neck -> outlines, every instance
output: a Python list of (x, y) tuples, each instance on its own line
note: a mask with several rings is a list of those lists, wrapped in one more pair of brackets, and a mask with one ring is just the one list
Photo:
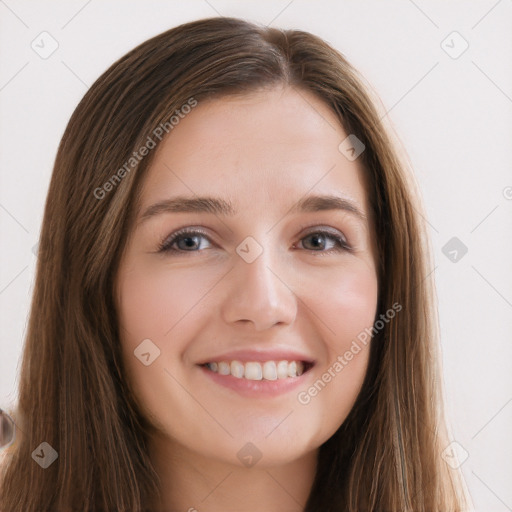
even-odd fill
[(277, 466), (264, 466), (260, 461), (251, 467), (245, 467), (205, 457), (180, 445), (161, 439), (153, 439), (151, 443), (152, 462), (160, 478), (161, 494), (159, 502), (154, 510), (160, 512), (236, 512), (242, 510), (246, 512), (303, 512), (312, 487), (316, 472), (318, 449), (310, 452), (296, 460)]

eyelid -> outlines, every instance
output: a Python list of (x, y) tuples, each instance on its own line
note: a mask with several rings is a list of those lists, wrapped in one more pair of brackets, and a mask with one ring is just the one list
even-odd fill
[[(308, 234), (311, 232), (316, 232), (315, 230), (321, 231), (325, 231), (332, 234), (337, 236), (341, 235), (343, 239), (344, 239), (348, 242), (345, 234), (341, 231), (335, 228), (326, 225), (315, 223), (311, 224), (301, 225), (300, 224), (299, 231), (308, 230)], [(313, 228), (315, 229), (308, 229)]]

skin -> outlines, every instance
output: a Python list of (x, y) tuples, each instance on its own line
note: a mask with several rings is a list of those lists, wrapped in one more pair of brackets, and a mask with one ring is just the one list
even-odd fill
[[(208, 213), (163, 213), (142, 221), (133, 228), (119, 266), (116, 288), (122, 347), (129, 381), (141, 409), (156, 430), (151, 437), (151, 456), (161, 480), (162, 498), (154, 507), (169, 510), (248, 511), (302, 511), (313, 485), (318, 447), (335, 433), (352, 408), (363, 381), (368, 363), (369, 343), (307, 404), (299, 403), (297, 393), (308, 389), (348, 350), (358, 334), (374, 324), (378, 292), (374, 233), (362, 167), (357, 159), (350, 162), (337, 148), (347, 135), (330, 109), (310, 92), (278, 87), (247, 95), (200, 102), (161, 143), (143, 184), (140, 211), (159, 201), (179, 195), (209, 195), (231, 201), (238, 212), (234, 217)], [(233, 349), (254, 348), (293, 348), (312, 356), (316, 362), (300, 388), (273, 398), (248, 398), (214, 383), (195, 363)], [(362, 222), (349, 212), (337, 210), (289, 213), (290, 208), (302, 197), (314, 194), (333, 194), (349, 198), (368, 217)], [(207, 235), (174, 244), (175, 253), (158, 253), (159, 243), (178, 229), (187, 226), (200, 227)], [(161, 354), (147, 367), (133, 353), (143, 339), (151, 339)], [(264, 251), (250, 264), (235, 251), (247, 236), (253, 237)], [(327, 235), (316, 243), (313, 235), (322, 227), (344, 236), (354, 251), (335, 250), (338, 244)], [(262, 456), (254, 466), (246, 467), (236, 453), (250, 441)]]

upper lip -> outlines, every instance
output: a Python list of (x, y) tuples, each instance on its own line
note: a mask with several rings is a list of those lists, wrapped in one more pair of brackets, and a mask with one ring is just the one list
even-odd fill
[(278, 348), (280, 349), (268, 350), (246, 349), (229, 351), (217, 356), (212, 356), (199, 362), (199, 365), (205, 364), (211, 362), (216, 362), (237, 360), (241, 362), (254, 362), (277, 361), (285, 360), (290, 361), (303, 361), (312, 364), (315, 362), (313, 358), (296, 350), (292, 349)]

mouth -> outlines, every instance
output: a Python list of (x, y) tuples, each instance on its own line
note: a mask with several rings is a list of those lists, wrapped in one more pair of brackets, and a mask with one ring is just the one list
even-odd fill
[(280, 359), (276, 360), (254, 361), (249, 360), (243, 361), (236, 359), (231, 360), (225, 359), (203, 363), (197, 365), (208, 380), (212, 383), (246, 398), (257, 399), (270, 399), (289, 393), (300, 386), (305, 386), (315, 362), (298, 359), (290, 360)]
[(209, 362), (199, 365), (209, 372), (223, 376), (231, 376), (240, 379), (255, 381), (270, 381), (295, 379), (310, 371), (314, 364), (313, 362), (300, 360), (294, 360), (290, 361), (286, 360), (250, 361), (244, 362), (237, 360), (215, 361)]

